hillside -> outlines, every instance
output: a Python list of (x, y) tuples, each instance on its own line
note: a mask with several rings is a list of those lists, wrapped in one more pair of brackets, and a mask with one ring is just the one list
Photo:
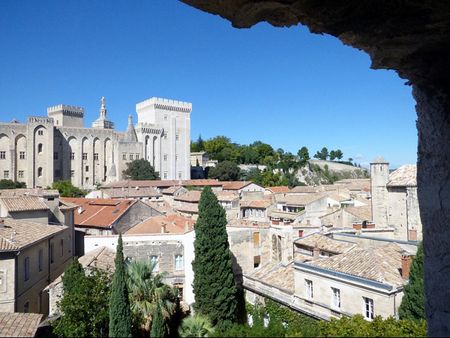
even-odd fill
[(309, 160), (306, 166), (298, 170), (296, 177), (299, 181), (307, 185), (331, 184), (336, 181), (341, 179), (358, 178), (368, 178), (369, 176), (368, 171), (365, 169), (331, 161), (317, 160)]

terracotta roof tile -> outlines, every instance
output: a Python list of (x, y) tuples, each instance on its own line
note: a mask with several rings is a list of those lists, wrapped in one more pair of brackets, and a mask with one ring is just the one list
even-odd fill
[(128, 209), (137, 202), (136, 200), (122, 199), (100, 199), (72, 198), (60, 198), (64, 201), (76, 204), (80, 207), (74, 212), (74, 222), (76, 227), (82, 227), (111, 228), (114, 223), (127, 212)]
[(349, 251), (357, 247), (356, 244), (337, 240), (328, 237), (322, 234), (316, 233), (298, 239), (294, 242), (298, 245), (305, 246), (309, 248), (314, 248), (316, 247), (322, 250), (330, 252), (337, 254), (341, 254)]
[(372, 221), (372, 209), (371, 205), (364, 205), (366, 206), (354, 207), (347, 207), (343, 209), (344, 211), (349, 213), (357, 217), (362, 221)]
[(265, 209), (269, 207), (272, 203), (270, 200), (265, 199), (263, 200), (244, 200), (240, 201), (240, 207), (243, 208), (256, 208)]
[(180, 215), (176, 215), (172, 214), (167, 216), (158, 216), (150, 218), (143, 222), (133, 227), (125, 233), (128, 234), (161, 234), (163, 225), (165, 226), (165, 233), (181, 234), (186, 232), (186, 223), (188, 226), (188, 231), (192, 230), (195, 223), (195, 221), (190, 218), (184, 217)]
[(10, 313), (0, 312), (0, 337), (34, 337), (42, 318), (43, 314), (27, 313)]
[(299, 195), (287, 194), (277, 199), (277, 203), (278, 202), (286, 203), (288, 205), (306, 205), (322, 198), (323, 198), (327, 197), (325, 193), (317, 193), (313, 194)]
[(195, 203), (198, 203), (200, 199), (201, 195), (201, 191), (193, 190), (191, 191), (189, 191), (185, 194), (179, 196), (175, 196), (173, 200), (180, 201)]
[(357, 249), (338, 255), (326, 258), (317, 259), (308, 263), (307, 264), (356, 276), (396, 286), (401, 286), (405, 283), (400, 273), (402, 252), (404, 251), (400, 246), (394, 243), (390, 243), (382, 246), (365, 249)]
[(0, 201), (8, 212), (30, 211), (49, 210), (48, 206), (38, 197), (28, 196), (23, 196), (21, 197), (0, 197)]
[(234, 201), (240, 198), (236, 192), (224, 191), (218, 191), (214, 193), (216, 194), (218, 200), (221, 201)]
[(51, 189), (33, 188), (21, 188), (19, 189), (0, 189), (0, 196), (10, 197), (15, 196), (24, 196), (51, 197), (56, 197), (60, 196), (58, 190)]
[(400, 167), (389, 175), (389, 180), (387, 184), (388, 187), (413, 187), (417, 186), (417, 169), (416, 165), (405, 165)]
[(199, 179), (197, 180), (126, 180), (113, 182), (103, 185), (102, 189), (129, 187), (133, 188), (137, 186), (142, 187), (151, 187), (168, 188), (168, 187), (181, 185), (182, 186), (215, 186), (219, 187), (223, 184), (217, 180), (209, 179)]
[(290, 192), (290, 188), (287, 186), (276, 186), (274, 187), (266, 187), (265, 189), (275, 194), (280, 193), (286, 193)]
[(292, 294), (294, 293), (295, 285), (293, 263), (291, 263), (286, 266), (284, 266), (278, 263), (269, 263), (264, 265), (247, 276), (252, 279), (262, 282), (273, 287), (283, 289), (288, 292)]
[(143, 198), (160, 197), (163, 195), (157, 191), (155, 187), (137, 187), (133, 188), (129, 187), (124, 187), (122, 188), (117, 188), (109, 189), (104, 193), (111, 198)]
[(221, 182), (222, 184), (223, 190), (239, 190), (254, 182), (248, 181), (223, 181)]
[(44, 239), (66, 229), (66, 226), (58, 226), (19, 220), (15, 220), (10, 218), (1, 218), (0, 221), (4, 221), (0, 225), (0, 251), (14, 251), (19, 250), (31, 244)]

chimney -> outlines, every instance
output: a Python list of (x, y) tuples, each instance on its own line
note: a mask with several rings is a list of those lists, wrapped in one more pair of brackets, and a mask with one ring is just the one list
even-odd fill
[(161, 232), (162, 234), (166, 233), (166, 224), (167, 223), (163, 222), (161, 224)]
[(405, 253), (402, 253), (401, 262), (402, 263), (401, 268), (401, 274), (402, 278), (406, 280), (409, 279), (410, 267), (411, 267), (412, 259), (413, 256), (407, 253), (408, 252), (403, 252)]
[(314, 258), (318, 258), (320, 253), (320, 249), (318, 248), (317, 243), (313, 249), (313, 256)]

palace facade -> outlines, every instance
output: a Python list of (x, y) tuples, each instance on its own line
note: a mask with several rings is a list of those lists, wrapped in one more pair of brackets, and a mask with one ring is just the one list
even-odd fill
[(87, 189), (93, 188), (97, 185), (123, 179), (122, 171), (126, 169), (126, 163), (143, 157), (150, 162), (163, 180), (190, 179), (190, 115), (192, 108), (191, 103), (153, 97), (135, 105), (138, 118), (137, 124), (133, 126), (131, 114), (128, 118), (128, 126), (125, 132), (115, 131), (113, 122), (108, 120), (105, 100), (102, 96), (99, 118), (93, 122), (91, 128), (84, 128), (84, 108), (67, 105), (59, 105), (47, 108), (47, 116), (29, 116), (26, 125), (15, 120), (9, 123), (0, 123), (0, 179), (7, 179), (26, 183), (27, 187), (46, 187), (59, 180), (71, 180), (74, 185)]

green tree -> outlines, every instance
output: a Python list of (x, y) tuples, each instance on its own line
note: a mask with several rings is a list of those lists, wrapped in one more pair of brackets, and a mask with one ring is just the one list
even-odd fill
[(420, 243), (415, 257), (411, 265), (408, 284), (405, 285), (404, 290), (404, 295), (402, 299), (402, 302), (399, 308), (399, 315), (401, 319), (420, 320), (425, 318), (425, 310), (424, 277), (423, 264), (424, 260), (423, 243)]
[(212, 325), (209, 319), (204, 316), (196, 315), (194, 316), (190, 316), (184, 319), (179, 329), (179, 333), (180, 337), (206, 337), (214, 335), (214, 330)]
[(87, 276), (78, 260), (74, 260), (66, 269), (62, 278), (63, 286), (63, 296), (58, 303), (58, 309), (62, 314), (61, 318), (52, 323), (54, 334), (61, 337), (108, 337), (108, 303), (110, 288), (110, 277), (105, 273), (95, 269)]
[(316, 158), (322, 160), (327, 160), (327, 159), (329, 156), (328, 149), (325, 147), (323, 147), (320, 152), (318, 150), (314, 156), (314, 158)]
[(191, 152), (197, 152), (204, 151), (204, 142), (200, 134), (196, 142), (191, 142)]
[(61, 197), (84, 197), (87, 193), (86, 191), (74, 186), (70, 181), (57, 181), (52, 184), (51, 188), (59, 191)]
[(26, 188), (26, 184), (23, 182), (15, 182), (11, 180), (7, 179), (1, 179), (0, 182), (0, 189), (13, 189), (22, 188)]
[(150, 337), (165, 337), (166, 335), (166, 325), (162, 312), (160, 305), (158, 303), (152, 322), (150, 334)]
[(339, 160), (341, 160), (343, 157), (343, 152), (339, 149), (338, 148), (335, 152), (335, 157)]
[(121, 235), (119, 236), (115, 260), (115, 271), (112, 283), (110, 300), (109, 315), (109, 337), (132, 337), (132, 322), (129, 299), (128, 290), (126, 282), (126, 275), (124, 258), (123, 253), (123, 243)]
[(158, 171), (157, 173), (152, 165), (151, 167), (150, 162), (142, 158), (141, 159), (135, 160), (125, 164), (127, 165), (127, 169), (123, 171), (123, 175), (128, 179), (137, 180), (158, 180), (160, 179)]
[(212, 191), (210, 187), (205, 187), (202, 193), (199, 203), (199, 214), (195, 228), (195, 232), (196, 238), (194, 244), (195, 258), (192, 264), (194, 273), (193, 289), (195, 294), (195, 308), (198, 313), (209, 317), (214, 325), (218, 325), (224, 327), (231, 325), (236, 319), (237, 308), (238, 304), (237, 297), (237, 289), (233, 273), (231, 256), (226, 229), (227, 221), (225, 211), (219, 204), (216, 196)]
[(210, 139), (206, 141), (204, 141), (204, 148), (212, 160), (213, 159), (217, 159), (217, 155), (225, 148), (230, 147), (234, 147), (232, 146), (230, 138), (223, 136), (217, 136), (215, 137)]
[(239, 179), (240, 175), (240, 170), (236, 163), (234, 162), (228, 161), (224, 161), (217, 164), (216, 167), (211, 168), (208, 173), (208, 177), (211, 178), (215, 178), (221, 181), (235, 181)]
[(301, 166), (303, 166), (308, 162), (306, 161), (310, 160), (309, 152), (307, 147), (303, 146), (304, 147), (300, 148), (297, 154), (300, 162), (301, 164)]
[(152, 318), (155, 313), (158, 306), (160, 307), (165, 320), (168, 321), (175, 311), (177, 296), (174, 289), (163, 282), (164, 274), (156, 274), (153, 272), (155, 265), (147, 261), (134, 260), (127, 264), (127, 282), (129, 293), (130, 305), (133, 316), (135, 327), (145, 331), (149, 331)]
[(336, 154), (334, 150), (331, 150), (329, 154), (329, 158), (332, 162), (333, 161), (337, 158)]

